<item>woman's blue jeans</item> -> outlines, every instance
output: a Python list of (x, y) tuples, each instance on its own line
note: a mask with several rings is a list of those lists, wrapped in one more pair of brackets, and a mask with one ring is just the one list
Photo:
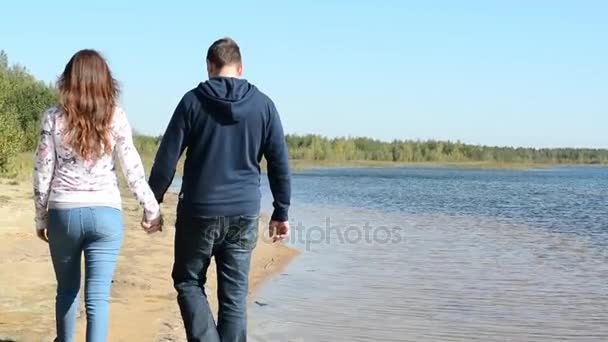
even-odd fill
[(49, 210), (48, 234), (51, 256), (57, 280), (56, 313), (57, 342), (74, 342), (74, 337), (81, 277), (81, 257), (84, 251), (85, 269), (85, 302), (87, 318), (86, 342), (105, 342), (107, 338), (109, 314), (109, 298), (113, 275), (123, 239), (123, 221), (122, 212), (118, 209), (107, 207), (86, 207), (70, 209), (53, 209)]

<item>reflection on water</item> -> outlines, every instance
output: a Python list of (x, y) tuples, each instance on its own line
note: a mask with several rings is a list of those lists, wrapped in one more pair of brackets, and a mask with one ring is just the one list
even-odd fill
[(300, 227), (299, 236), (292, 237), (292, 243), (304, 251), (302, 257), (260, 291), (256, 300), (264, 306), (254, 305), (250, 308), (251, 339), (255, 341), (608, 341), (608, 194), (608, 170), (601, 169), (524, 172), (490, 172), (408, 169), (404, 170), (326, 170), (295, 176), (292, 223)]

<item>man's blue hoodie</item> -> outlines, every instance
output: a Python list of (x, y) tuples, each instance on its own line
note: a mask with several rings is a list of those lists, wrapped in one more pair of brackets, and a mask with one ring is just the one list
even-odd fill
[(150, 185), (159, 203), (172, 182), (180, 156), (186, 149), (186, 156), (178, 212), (183, 215), (196, 216), (217, 216), (258, 215), (260, 210), (260, 162), (263, 156), (267, 161), (268, 180), (274, 198), (272, 220), (287, 221), (290, 202), (290, 174), (287, 149), (281, 122), (273, 101), (246, 80), (222, 77), (216, 77), (204, 82), (185, 94), (174, 112), (158, 150), (149, 180)]

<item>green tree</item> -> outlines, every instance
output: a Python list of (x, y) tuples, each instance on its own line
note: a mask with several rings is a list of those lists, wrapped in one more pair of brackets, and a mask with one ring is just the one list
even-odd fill
[(48, 108), (56, 103), (56, 96), (53, 88), (35, 79), (24, 67), (17, 65), (9, 66), (7, 54), (3, 51), (0, 52), (0, 170), (6, 171), (11, 159), (17, 152), (34, 150), (36, 144), (41, 114)]
[(6, 70), (8, 67), (8, 57), (5, 51), (4, 50), (0, 50), (0, 70)]

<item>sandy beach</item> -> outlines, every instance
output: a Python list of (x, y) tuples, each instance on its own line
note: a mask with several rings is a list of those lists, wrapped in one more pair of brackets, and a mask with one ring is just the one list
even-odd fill
[[(125, 237), (112, 288), (109, 341), (185, 341), (184, 334), (170, 275), (173, 258), (173, 240), (176, 196), (168, 196), (163, 208), (166, 225), (164, 231), (150, 236), (145, 234), (139, 226), (141, 210), (131, 196), (122, 196), (125, 222)], [(2, 243), (0, 250), (0, 342), (17, 341), (52, 341), (55, 335), (54, 320), (54, 303), (55, 279), (47, 245), (35, 237), (33, 229), (33, 205), (29, 181), (19, 183), (0, 179), (0, 235)], [(263, 216), (260, 226), (260, 240), (254, 253), (250, 279), (250, 299), (262, 282), (279, 271), (297, 255), (297, 251), (282, 245), (272, 244), (263, 240), (262, 232), (266, 233), (267, 217)], [(215, 291), (216, 278), (214, 264), (209, 269), (208, 293), (212, 306), (216, 308)], [(78, 320), (77, 341), (84, 340), (85, 323), (81, 292), (80, 314)]]

